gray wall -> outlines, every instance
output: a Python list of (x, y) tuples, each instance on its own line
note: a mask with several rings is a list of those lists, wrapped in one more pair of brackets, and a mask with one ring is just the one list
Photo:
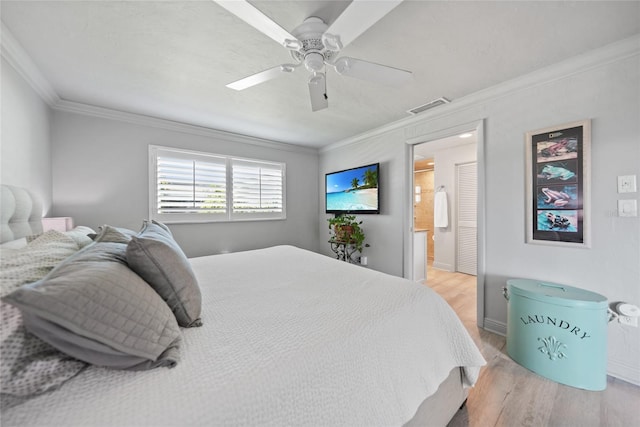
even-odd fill
[(0, 172), (0, 180), (2, 184), (19, 186), (28, 188), (39, 196), (43, 203), (44, 214), (48, 214), (51, 208), (52, 200), (52, 173), (50, 157), (51, 153), (50, 132), (51, 110), (43, 100), (3, 57), (0, 88), (2, 93), (1, 102), (2, 107), (0, 142), (1, 149)]
[(397, 130), (334, 150), (321, 151), (319, 188), (320, 194), (319, 212), (320, 252), (329, 255), (333, 255), (328, 245), (329, 233), (327, 219), (334, 216), (325, 214), (325, 181), (324, 173), (361, 166), (372, 163), (380, 162), (379, 181), (381, 211), (379, 215), (361, 215), (357, 217), (363, 221), (362, 227), (370, 247), (364, 249), (363, 254), (367, 256), (369, 265), (376, 270), (399, 276), (403, 274), (402, 259), (403, 225), (401, 216), (405, 186), (404, 179), (404, 170), (405, 155), (403, 151), (403, 131)]
[(315, 151), (284, 147), (280, 150), (276, 143), (259, 145), (239, 142), (237, 136), (225, 138), (224, 133), (198, 134), (168, 130), (163, 128), (60, 111), (55, 111), (53, 116), (52, 137), (53, 195), (55, 216), (74, 216), (75, 223), (96, 227), (105, 223), (137, 230), (148, 215), (148, 145), (160, 145), (214, 153), (285, 162), (287, 175), (287, 220), (188, 224), (171, 224), (170, 228), (187, 255), (191, 257), (228, 251), (235, 251), (259, 248), (279, 244), (290, 244), (312, 250), (317, 250), (317, 218), (318, 192), (317, 187), (318, 157)]
[[(616, 193), (617, 175), (640, 174), (640, 51), (635, 53), (612, 58), (599, 52), (591, 53), (604, 59), (594, 65), (580, 57), (575, 67), (561, 64), (554, 71), (545, 70), (521, 80), (518, 84), (506, 83), (457, 106), (456, 101), (440, 110), (387, 128), (394, 129), (383, 134), (340, 143), (321, 151), (319, 180), (326, 172), (375, 161), (382, 161), (383, 215), (366, 218), (364, 225), (371, 245), (369, 263), (371, 268), (402, 276), (403, 262), (402, 256), (406, 202), (412, 189), (406, 178), (410, 166), (406, 154), (406, 142), (463, 124), (485, 120), (486, 237), (485, 316), (484, 323), (505, 331), (507, 305), (500, 291), (510, 277), (534, 278), (576, 286), (603, 294), (611, 301), (626, 301), (640, 305), (640, 219), (616, 216), (617, 198), (638, 198), (638, 192), (624, 196)], [(592, 244), (591, 249), (553, 247), (525, 244), (525, 164), (524, 135), (528, 131), (578, 120), (592, 118), (591, 218)], [(613, 323), (609, 327), (609, 372), (640, 385), (640, 329)], [(325, 217), (321, 215), (319, 227), (325, 229)], [(326, 245), (321, 239), (321, 250), (327, 254)]]

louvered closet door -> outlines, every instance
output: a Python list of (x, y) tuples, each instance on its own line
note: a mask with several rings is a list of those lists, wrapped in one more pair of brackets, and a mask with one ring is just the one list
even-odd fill
[(477, 162), (456, 165), (457, 195), (457, 253), (456, 270), (460, 272), (472, 275), (477, 275)]

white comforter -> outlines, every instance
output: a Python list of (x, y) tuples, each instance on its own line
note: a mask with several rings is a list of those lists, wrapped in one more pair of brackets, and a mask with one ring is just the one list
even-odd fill
[(199, 425), (352, 426), (401, 425), (411, 419), (421, 402), (434, 392), (453, 367), (464, 366), (467, 385), (473, 385), (484, 360), (451, 308), (435, 293), (424, 286), (289, 246), (281, 246), (260, 250), (191, 259), (203, 293), (203, 327), (183, 329), (182, 361), (174, 368), (139, 372), (124, 372), (91, 367), (56, 391), (34, 399), (1, 415), (3, 425), (102, 425), (125, 426)]

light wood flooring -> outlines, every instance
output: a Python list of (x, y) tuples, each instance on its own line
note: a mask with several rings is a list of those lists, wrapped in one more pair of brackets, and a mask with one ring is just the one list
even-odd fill
[(470, 426), (474, 427), (497, 426), (513, 427), (518, 426), (547, 427), (566, 426), (592, 427), (603, 426), (640, 427), (640, 387), (608, 376), (607, 390), (600, 392), (591, 392), (559, 384), (539, 376), (518, 365), (507, 356), (505, 337), (478, 328), (476, 324), (476, 277), (464, 274), (445, 272), (428, 267), (427, 285), (443, 296), (457, 313), (487, 361), (487, 365), (482, 370), (476, 386), (471, 389), (466, 406), (456, 414), (448, 427)]

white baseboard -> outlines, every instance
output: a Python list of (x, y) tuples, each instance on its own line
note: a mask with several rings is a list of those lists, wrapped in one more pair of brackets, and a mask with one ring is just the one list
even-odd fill
[(505, 323), (498, 321), (492, 319), (484, 318), (483, 324), (483, 328), (489, 331), (497, 334), (502, 336), (506, 336), (507, 331), (507, 327)]
[(627, 365), (627, 364), (614, 360), (609, 360), (607, 374), (618, 379), (628, 382), (635, 385), (640, 386), (640, 370), (636, 367)]
[(434, 261), (432, 266), (437, 269), (446, 271), (450, 272), (454, 272), (454, 269), (452, 265), (451, 264)]
[[(630, 383), (636, 385), (640, 386), (640, 372), (637, 367), (628, 365), (628, 364), (614, 360), (609, 359), (607, 366), (607, 375)], [(483, 323), (483, 327), (484, 329), (502, 336), (506, 336), (507, 330), (507, 326), (505, 323), (491, 319), (484, 318)]]

